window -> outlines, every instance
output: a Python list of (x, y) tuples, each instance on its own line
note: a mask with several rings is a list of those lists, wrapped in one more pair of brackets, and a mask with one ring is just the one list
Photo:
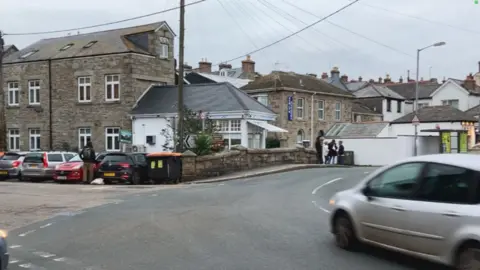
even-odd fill
[(297, 118), (302, 119), (304, 118), (304, 106), (305, 100), (302, 98), (298, 98), (297, 101)]
[(407, 163), (389, 169), (369, 182), (368, 186), (369, 188), (369, 195), (380, 197), (387, 197), (401, 199), (411, 196), (418, 186), (418, 179), (424, 165), (423, 163)]
[(266, 95), (263, 95), (259, 96), (254, 96), (255, 99), (259, 102), (266, 106), (270, 105), (269, 104), (268, 100), (268, 96)]
[(48, 161), (51, 162), (63, 162), (63, 158), (62, 154), (58, 153), (59, 154), (48, 154)]
[(20, 95), (19, 90), (19, 83), (17, 82), (9, 82), (8, 85), (8, 105), (11, 106), (18, 106), (19, 104), (19, 99)]
[(335, 119), (336, 121), (340, 121), (341, 119), (341, 104), (342, 103), (339, 102), (335, 103)]
[(301, 144), (305, 138), (305, 135), (303, 130), (299, 130), (297, 133), (297, 143)]
[(106, 128), (106, 151), (120, 151), (120, 143), (119, 138), (120, 128), (114, 127), (110, 127), (112, 128)]
[(357, 114), (356, 116), (355, 114), (355, 122), (361, 122), (362, 120), (362, 119), (361, 115)]
[(473, 184), (473, 179), (475, 172), (467, 169), (448, 165), (438, 164), (428, 164), (427, 170), (423, 181), (422, 186), (416, 195), (414, 199), (433, 202), (447, 203), (468, 204), (471, 200), (470, 191)]
[(320, 120), (324, 120), (324, 102), (323, 100), (319, 100), (318, 102), (317, 100), (317, 107), (318, 119)]
[(76, 155), (73, 154), (65, 153), (64, 155), (65, 161), (69, 161)]
[(8, 132), (9, 143), (8, 147), (10, 151), (19, 151), (20, 149), (20, 134), (19, 129), (9, 129)]
[(80, 149), (81, 149), (86, 145), (87, 141), (91, 139), (91, 129), (89, 128), (79, 128), (78, 133), (79, 150)]
[(75, 44), (72, 43), (68, 44), (61, 48), (60, 51), (64, 51), (68, 49), (74, 45)]
[(84, 48), (89, 48), (96, 43), (98, 42), (96, 41), (92, 41), (90, 42), (83, 47)]
[(81, 102), (90, 102), (91, 100), (91, 78), (89, 77), (79, 77), (78, 80), (78, 101)]
[(26, 58), (34, 54), (34, 53), (38, 52), (38, 50), (34, 50), (32, 51), (31, 51), (27, 53), (26, 53), (19, 58), (23, 58), (21, 59)]
[(442, 100), (442, 105), (448, 105), (458, 109), (459, 107), (459, 100), (457, 99), (455, 100)]
[(168, 59), (169, 57), (169, 45), (167, 44), (160, 44), (158, 51), (158, 54), (160, 58)]
[(391, 100), (387, 99), (386, 101), (387, 105), (387, 110), (386, 108), (387, 112), (391, 112)]
[(113, 101), (120, 100), (120, 84), (119, 75), (107, 75), (105, 78), (105, 87), (106, 92), (105, 97), (106, 101)]
[(397, 113), (401, 113), (402, 109), (402, 102), (399, 100), (397, 100)]
[(240, 131), (241, 129), (241, 121), (239, 120), (231, 120), (230, 123), (231, 123), (231, 127), (230, 131)]
[(428, 103), (418, 103), (418, 109), (420, 109), (424, 107), (427, 107), (428, 105)]
[(29, 104), (32, 105), (39, 105), (40, 103), (40, 81), (38, 80), (33, 80), (28, 82), (29, 86)]
[(29, 147), (30, 151), (36, 151), (41, 149), (41, 134), (40, 129), (30, 129), (29, 132)]
[(144, 154), (136, 154), (135, 156), (134, 154), (134, 159), (136, 163), (140, 164), (144, 164), (148, 161), (147, 160)]

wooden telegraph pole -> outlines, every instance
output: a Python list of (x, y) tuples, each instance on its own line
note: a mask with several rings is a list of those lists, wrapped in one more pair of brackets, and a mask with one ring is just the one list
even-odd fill
[(185, 18), (185, 0), (180, 0), (180, 13), (179, 48), (179, 68), (178, 91), (178, 124), (177, 128), (178, 136), (179, 141), (178, 142), (177, 152), (183, 152), (184, 144), (184, 99), (183, 95), (184, 87), (184, 52)]
[(3, 34), (1, 30), (0, 32), (0, 103), (1, 101), (0, 108), (0, 151), (7, 151), (7, 131), (6, 127), (5, 106), (5, 101), (6, 103), (4, 91), (3, 74), (3, 65), (4, 45)]

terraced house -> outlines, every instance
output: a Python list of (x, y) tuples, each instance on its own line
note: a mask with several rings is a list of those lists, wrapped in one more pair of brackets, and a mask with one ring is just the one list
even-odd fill
[(143, 92), (153, 84), (173, 84), (175, 79), (174, 40), (174, 33), (165, 21), (151, 24), (121, 29), (85, 34), (81, 34), (41, 40), (25, 48), (4, 57), (4, 83), (3, 87), (5, 112), (7, 121), (7, 133), (10, 150), (36, 150), (61, 149), (82, 147), (89, 137), (98, 151), (120, 151), (119, 131), (123, 129), (131, 130), (131, 122), (129, 112), (133, 105)]
[(352, 118), (352, 104), (355, 98), (351, 92), (339, 88), (327, 82), (312, 75), (303, 75), (291, 72), (274, 71), (270, 74), (256, 79), (245, 86), (241, 88), (260, 102), (270, 107), (278, 116), (275, 125), (280, 127), (289, 131), (288, 133), (283, 133), (271, 134), (280, 140), (281, 145), (285, 147), (290, 146), (307, 141), (314, 141), (321, 131), (325, 132), (336, 123), (343, 122), (351, 122)]

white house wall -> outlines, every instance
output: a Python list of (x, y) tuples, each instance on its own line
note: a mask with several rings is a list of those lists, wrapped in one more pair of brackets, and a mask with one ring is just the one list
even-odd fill
[[(160, 152), (167, 151), (162, 147), (166, 140), (165, 136), (161, 134), (163, 129), (167, 129), (171, 131), (170, 125), (168, 123), (167, 119), (163, 118), (138, 118), (133, 120), (132, 121), (132, 140), (133, 145), (145, 145), (148, 153), (155, 152)], [(150, 145), (146, 144), (146, 136), (155, 136), (156, 140), (155, 145)]]
[(468, 99), (469, 107), (468, 109), (470, 109), (476, 106), (480, 105), (480, 97), (478, 96), (474, 96), (470, 95)]
[(399, 118), (405, 115), (405, 104), (403, 100), (401, 103), (401, 112), (399, 113), (397, 112), (398, 106), (398, 104), (396, 100), (391, 100), (391, 110), (389, 113), (387, 110), (387, 101), (388, 100), (384, 99), (382, 101), (383, 113), (382, 111), (383, 116), (383, 120), (389, 122)]
[(469, 94), (466, 90), (451, 82), (447, 82), (444, 86), (440, 87), (436, 93), (435, 91), (432, 97), (432, 106), (443, 105), (442, 100), (459, 100), (459, 105), (458, 109), (464, 111), (470, 109)]
[[(445, 123), (420, 123), (418, 127), (418, 135), (421, 136), (439, 136), (439, 132), (421, 132), (421, 130), (430, 129), (436, 129), (436, 124), (438, 124), (441, 130), (442, 129), (455, 129), (453, 130), (463, 129), (461, 125), (461, 123), (457, 122), (452, 123), (448, 122), (443, 122)], [(393, 130), (398, 136), (414, 136), (414, 127), (411, 123), (407, 123), (405, 124), (392, 124)]]

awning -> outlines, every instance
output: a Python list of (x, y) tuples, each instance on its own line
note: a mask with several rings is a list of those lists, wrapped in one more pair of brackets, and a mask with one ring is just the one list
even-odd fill
[(269, 132), (288, 132), (288, 131), (273, 125), (266, 123), (268, 122), (262, 121), (252, 120), (248, 120), (246, 121), (252, 124), (268, 131)]

